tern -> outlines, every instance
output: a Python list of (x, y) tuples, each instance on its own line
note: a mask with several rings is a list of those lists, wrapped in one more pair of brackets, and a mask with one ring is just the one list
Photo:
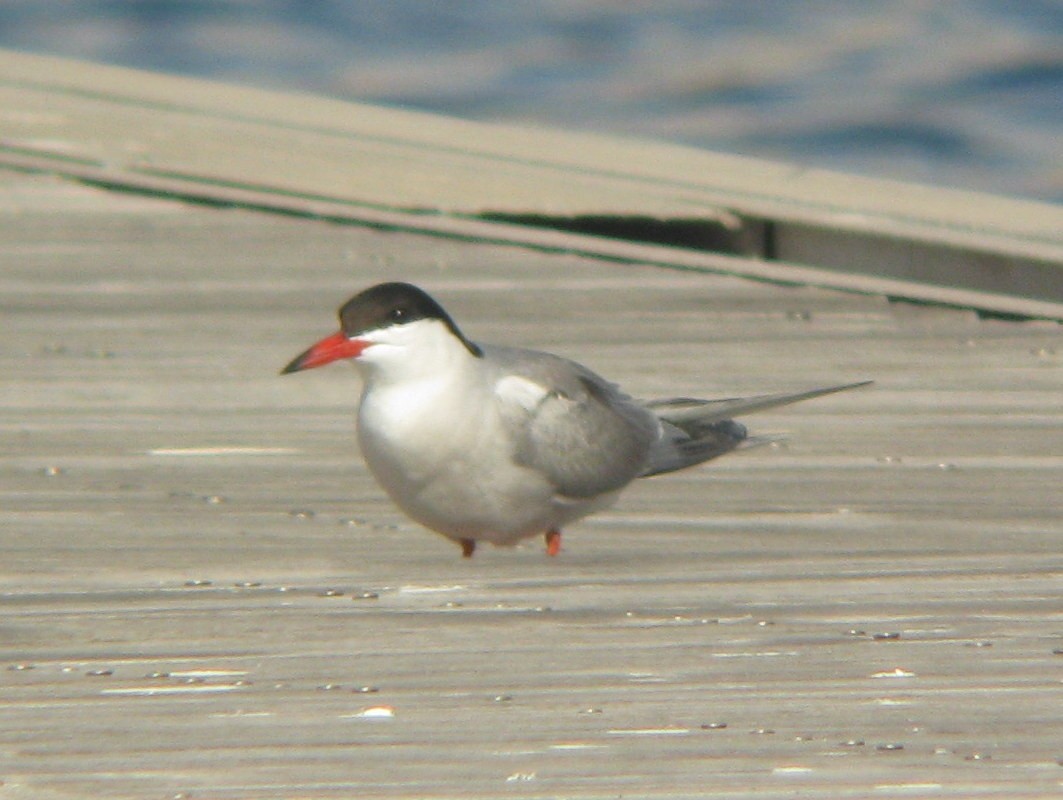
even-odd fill
[(531, 535), (544, 535), (548, 555), (558, 555), (563, 526), (611, 505), (634, 479), (681, 470), (759, 441), (731, 416), (759, 411), (869, 384), (869, 380), (794, 393), (711, 400), (680, 398), (638, 401), (584, 366), (552, 354), (522, 348), (477, 344), (466, 337), (440, 304), (418, 286), (393, 281), (368, 288), (347, 301), (339, 310), (340, 330), (311, 346), (282, 369), (284, 375), (345, 359), (359, 367), (363, 381), (357, 428), (358, 442), (370, 472), (396, 505), (413, 520), (459, 544), (464, 557), (471, 557), (480, 541), (508, 547)]

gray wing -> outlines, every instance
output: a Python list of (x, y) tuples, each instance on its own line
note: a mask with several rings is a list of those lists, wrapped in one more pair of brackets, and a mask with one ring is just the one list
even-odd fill
[(515, 348), (484, 348), (500, 367), (496, 383), (496, 396), (505, 430), (513, 444), (514, 462), (538, 471), (555, 487), (558, 494), (573, 498), (588, 498), (619, 489), (644, 472), (652, 446), (660, 434), (660, 423), (655, 415), (619, 391), (617, 387), (578, 364), (547, 354)]
[(750, 439), (745, 426), (732, 420), (722, 420), (714, 422), (684, 427), (663, 421), (663, 435), (653, 446), (647, 465), (639, 477), (645, 477), (680, 470), (718, 457), (750, 443), (760, 443), (758, 439)]

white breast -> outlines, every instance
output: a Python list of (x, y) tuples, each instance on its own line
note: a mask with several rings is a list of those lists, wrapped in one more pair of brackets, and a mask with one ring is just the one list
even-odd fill
[(577, 502), (556, 497), (554, 488), (541, 474), (513, 462), (511, 445), (491, 394), (456, 393), (444, 383), (426, 382), (376, 389), (363, 399), (359, 414), (359, 439), (368, 468), (392, 499), (410, 517), (425, 526), (454, 539), (471, 538), (509, 545), (524, 537), (540, 534), (612, 501), (612, 496)]
[(471, 435), (472, 419), (459, 402), (446, 392), (447, 386), (439, 381), (427, 381), (382, 387), (364, 395), (359, 410), (359, 441), (368, 464), (378, 479), (390, 491), (392, 487), (407, 492), (416, 489), (433, 478), (454, 455), (461, 442)]

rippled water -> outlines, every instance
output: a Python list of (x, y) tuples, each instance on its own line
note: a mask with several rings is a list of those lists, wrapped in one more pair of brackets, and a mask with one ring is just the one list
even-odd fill
[(408, 107), (485, 120), (515, 121), (665, 139), (715, 149), (854, 172), (1061, 201), (1063, 189), (1063, 0), (527, 0), (523, 2), (376, 0), (159, 0), (138, 2), (6, 0), (0, 7), (0, 46)]

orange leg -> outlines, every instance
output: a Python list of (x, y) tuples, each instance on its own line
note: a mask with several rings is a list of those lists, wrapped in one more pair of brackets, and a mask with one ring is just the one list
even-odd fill
[(471, 558), (475, 552), (476, 546), (476, 541), (472, 539), (461, 539), (460, 543), (462, 550), (462, 557), (467, 558)]
[(561, 549), (561, 532), (558, 530), (551, 530), (545, 533), (546, 551), (547, 555), (552, 557), (558, 555)]

